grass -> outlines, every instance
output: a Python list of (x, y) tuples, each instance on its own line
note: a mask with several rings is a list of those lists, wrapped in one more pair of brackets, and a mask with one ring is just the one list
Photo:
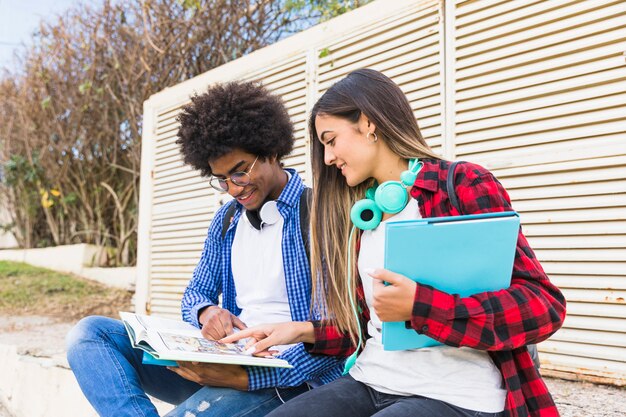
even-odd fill
[(21, 315), (41, 315), (61, 317), (69, 319), (79, 318), (89, 314), (99, 314), (111, 316), (117, 316), (117, 310), (129, 310), (131, 294), (127, 291), (109, 287), (71, 274), (62, 273), (21, 263), (5, 261), (0, 261), (0, 314)]

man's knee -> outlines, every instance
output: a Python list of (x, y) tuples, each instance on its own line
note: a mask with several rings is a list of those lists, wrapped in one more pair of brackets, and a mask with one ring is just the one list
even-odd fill
[(109, 330), (120, 325), (118, 321), (110, 318), (98, 316), (90, 316), (82, 319), (70, 330), (66, 336), (65, 341), (66, 349), (68, 353), (68, 358), (83, 342), (101, 339)]

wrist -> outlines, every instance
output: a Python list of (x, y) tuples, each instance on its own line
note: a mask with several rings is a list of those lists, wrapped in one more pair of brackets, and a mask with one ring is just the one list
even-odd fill
[(242, 372), (240, 373), (237, 384), (234, 388), (243, 391), (248, 391), (249, 389), (249, 376), (247, 371), (245, 367), (241, 366), (243, 367), (240, 367)]
[(211, 311), (216, 309), (220, 309), (220, 307), (216, 305), (209, 305), (199, 310), (198, 318), (198, 322), (200, 326), (203, 326), (205, 321), (206, 321), (206, 315)]
[(315, 342), (315, 335), (313, 323), (309, 321), (299, 322), (298, 325), (299, 335), (298, 340), (305, 343), (314, 344)]

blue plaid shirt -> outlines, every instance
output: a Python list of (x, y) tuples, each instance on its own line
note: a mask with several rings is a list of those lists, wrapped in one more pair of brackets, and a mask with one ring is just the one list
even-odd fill
[[(182, 319), (200, 328), (197, 312), (206, 306), (218, 304), (218, 297), (222, 293), (222, 306), (236, 316), (242, 312), (236, 303), (236, 294), (231, 265), (231, 253), (236, 228), (242, 212), (240, 203), (234, 200), (219, 209), (210, 225), (201, 258), (185, 291), (182, 301)], [(284, 219), (282, 244), (283, 262), (288, 298), (293, 321), (307, 321), (315, 318), (310, 314), (311, 294), (311, 284), (309, 263), (302, 239), (301, 233), (299, 209), (300, 196), (305, 187), (295, 170), (287, 169), (291, 177), (277, 200), (278, 210)], [(343, 359), (330, 356), (309, 354), (301, 342), (282, 352), (279, 357), (289, 362), (294, 368), (246, 367), (249, 379), (248, 390), (256, 390), (264, 388), (298, 386), (305, 382), (327, 383), (339, 377), (343, 368)], [(222, 238), (222, 226), (228, 207), (232, 204), (238, 204), (237, 209), (223, 240)]]

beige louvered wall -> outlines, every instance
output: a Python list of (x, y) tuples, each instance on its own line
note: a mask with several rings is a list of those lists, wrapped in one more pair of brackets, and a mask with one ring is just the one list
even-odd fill
[[(157, 114), (152, 213), (150, 263), (150, 309), (153, 314), (180, 316), (180, 300), (197, 262), (205, 240), (208, 226), (216, 211), (229, 197), (216, 192), (208, 185), (208, 181), (183, 164), (178, 146), (175, 142), (178, 125), (175, 119), (183, 104), (165, 109)], [(281, 95), (296, 127), (297, 146), (289, 157), (285, 159), (285, 164), (304, 174), (307, 168), (304, 141), (306, 84), (305, 75), (305, 59), (301, 56), (264, 71), (251, 72), (244, 78), (259, 80), (268, 88)]]
[(552, 0), (498, 1), (380, 0), (157, 94), (145, 103), (139, 238), (137, 308), (161, 315), (179, 316), (181, 294), (200, 255), (208, 224), (225, 197), (216, 194), (200, 176), (182, 164), (175, 141), (177, 113), (194, 92), (201, 92), (212, 83), (234, 79), (258, 79), (283, 97), (296, 127), (296, 148), (285, 164), (296, 168), (310, 184), (305, 114), (328, 87), (354, 69), (365, 67), (377, 69), (394, 79), (409, 97), (423, 134), (432, 147), (446, 157), (477, 162), (492, 170), (504, 184), (521, 216), (526, 235), (553, 282), (562, 288), (568, 300), (568, 316), (563, 329), (539, 346), (544, 372), (579, 376), (624, 385), (626, 381), (626, 154), (626, 2), (603, 0), (570, 1)]
[(526, 236), (552, 281), (562, 289), (568, 301), (568, 315), (563, 329), (539, 346), (544, 370), (583, 372), (602, 380), (626, 377), (626, 193), (626, 68), (623, 54), (626, 49), (626, 3), (622, 1), (479, 1), (459, 3), (456, 8), (456, 127), (455, 154), (457, 158), (475, 161), (490, 167), (507, 189), (521, 217)]
[(318, 61), (317, 93), (320, 97), (327, 88), (344, 77), (351, 71), (361, 68), (371, 68), (381, 71), (398, 83), (410, 100), (424, 137), (437, 152), (441, 151), (442, 133), (442, 88), (441, 84), (442, 70), (442, 37), (440, 31), (441, 10), (439, 1), (422, 1), (419, 8), (400, 16), (393, 16), (385, 21), (378, 20), (363, 26), (367, 29), (350, 37), (322, 46), (321, 51), (325, 51), (329, 54)]

